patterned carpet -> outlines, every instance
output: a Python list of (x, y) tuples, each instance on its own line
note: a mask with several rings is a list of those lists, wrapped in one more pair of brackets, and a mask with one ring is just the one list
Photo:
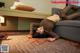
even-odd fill
[(1, 44), (8, 44), (9, 46), (9, 53), (80, 53), (80, 44), (78, 43), (76, 43), (72, 41), (61, 39), (59, 39), (53, 42), (50, 42), (46, 39), (36, 39), (29, 37), (31, 36), (25, 35), (15, 35), (11, 36), (7, 36), (9, 37), (7, 39), (9, 40), (3, 40)]
[[(32, 42), (33, 43), (38, 44), (40, 47), (42, 45), (44, 47), (46, 47), (46, 49), (45, 50), (50, 51), (51, 50), (53, 51), (55, 51), (50, 53), (80, 53), (80, 43), (79, 43), (72, 41), (64, 39), (61, 39), (61, 38), (55, 41), (51, 42), (49, 41), (45, 38), (41, 39), (42, 38), (32, 38), (31, 36), (27, 36), (28, 41)], [(50, 49), (50, 50), (46, 50), (48, 49), (47, 48), (48, 45)], [(50, 47), (51, 47), (52, 48), (50, 48)], [(45, 45), (46, 45), (46, 46), (45, 46)]]

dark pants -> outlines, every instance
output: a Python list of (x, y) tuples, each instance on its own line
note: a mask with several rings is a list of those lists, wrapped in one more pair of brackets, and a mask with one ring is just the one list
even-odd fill
[(44, 33), (42, 34), (35, 32), (37, 33), (35, 33), (31, 36), (34, 38), (48, 38), (49, 37), (48, 34)]
[(80, 17), (80, 7), (79, 6), (71, 5), (66, 7), (62, 10), (62, 15), (63, 19), (75, 20), (76, 19)]

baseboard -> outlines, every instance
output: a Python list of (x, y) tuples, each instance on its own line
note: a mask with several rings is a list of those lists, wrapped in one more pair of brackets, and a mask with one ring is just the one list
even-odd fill
[(3, 30), (5, 31), (1, 30), (0, 32), (1, 34), (12, 35), (24, 35), (25, 33), (25, 35), (31, 32), (29, 31), (31, 30)]
[(31, 30), (0, 30), (0, 32), (29, 32)]

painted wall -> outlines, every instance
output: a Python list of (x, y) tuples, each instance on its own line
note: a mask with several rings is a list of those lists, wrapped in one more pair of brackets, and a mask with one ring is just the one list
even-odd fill
[(28, 20), (25, 18), (18, 18), (18, 30), (29, 30), (30, 25), (28, 24), (30, 24), (29, 20)]
[(5, 4), (5, 8), (8, 8), (13, 5), (13, 4), (15, 0), (0, 0), (0, 2), (4, 2)]
[[(35, 12), (46, 13), (47, 14), (51, 14), (51, 8), (55, 7), (58, 8), (64, 8), (65, 6), (65, 4), (52, 4), (51, 1), (53, 0), (21, 0), (19, 1), (27, 5), (34, 7), (36, 9)], [(62, 0), (65, 1), (67, 0)]]
[[(51, 8), (55, 7), (58, 8), (64, 8), (65, 6), (65, 4), (53, 4), (50, 2), (54, 0), (19, 0), (20, 2), (26, 5), (34, 7), (36, 9), (35, 12), (46, 13), (47, 14), (51, 14)], [(5, 4), (5, 6), (6, 8), (10, 8), (10, 5), (11, 7), (16, 0), (0, 0), (0, 2), (4, 2)], [(64, 0), (63, 1), (67, 1), (65, 0)], [(61, 0), (61, 1), (62, 1), (62, 0)]]
[(5, 17), (6, 19), (6, 24), (5, 25), (1, 25), (0, 23), (0, 30), (17, 30), (18, 26), (18, 20), (17, 22), (18, 19), (14, 17)]
[[(51, 8), (55, 7), (58, 8), (64, 8), (65, 6), (65, 4), (55, 4), (49, 3), (52, 1), (50, 0), (20, 0), (20, 2), (24, 3), (26, 5), (34, 7), (36, 9), (35, 12), (38, 12), (47, 14), (51, 14)], [(29, 26), (31, 21), (26, 19), (20, 18), (17, 19), (19, 20), (11, 18), (7, 18), (7, 26), (1, 26), (0, 24), (0, 30), (8, 30), (6, 29), (11, 30), (12, 29), (13, 30), (17, 29), (20, 30), (24, 30), (29, 29)], [(0, 0), (1, 2), (5, 2), (5, 6), (6, 4), (5, 8), (10, 8), (10, 7), (14, 2), (14, 0)], [(18, 22), (18, 23), (17, 24), (17, 22)]]
[(18, 30), (30, 30), (30, 24), (38, 22), (36, 23), (38, 23), (41, 21), (37, 19), (33, 19), (23, 18), (18, 18)]
[[(64, 8), (65, 6), (65, 4), (55, 4), (49, 3), (52, 1), (50, 0), (20, 0), (20, 2), (25, 3), (23, 4), (28, 5), (34, 7), (36, 9), (35, 12), (39, 12), (42, 13), (51, 14), (51, 8), (55, 7), (58, 8)], [(19, 20), (18, 23), (18, 30), (26, 30), (27, 28), (27, 30), (31, 28), (29, 28), (31, 21), (27, 19), (17, 19)], [(64, 0), (64, 1), (65, 1), (66, 0)]]

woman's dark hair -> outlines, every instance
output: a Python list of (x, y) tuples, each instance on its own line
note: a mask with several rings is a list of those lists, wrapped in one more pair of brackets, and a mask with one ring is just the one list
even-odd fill
[(34, 38), (48, 38), (50, 36), (44, 32), (45, 33), (41, 34), (37, 32), (36, 32), (31, 36)]
[(33, 26), (32, 29), (32, 37), (35, 38), (47, 38), (48, 36), (48, 34), (44, 32), (45, 33), (41, 34), (37, 32), (36, 31), (39, 26)]

